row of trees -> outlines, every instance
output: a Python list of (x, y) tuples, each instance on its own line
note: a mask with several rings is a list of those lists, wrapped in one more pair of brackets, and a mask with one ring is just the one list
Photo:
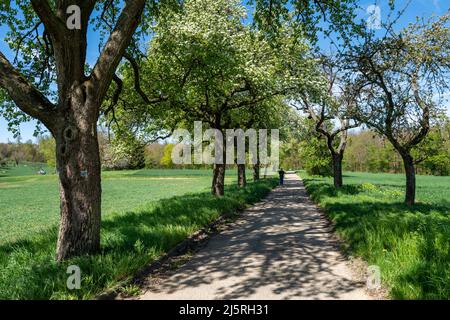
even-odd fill
[[(348, 140), (344, 155), (342, 167), (344, 171), (363, 172), (405, 173), (402, 158), (386, 138), (372, 130), (359, 130), (348, 133)], [(288, 139), (283, 145), (281, 150), (282, 166), (289, 169), (304, 169), (310, 174), (314, 175), (333, 176), (332, 160), (325, 140), (315, 130), (313, 121), (309, 120), (310, 124), (303, 124), (303, 131), (294, 136), (290, 134)], [(417, 163), (415, 167), (416, 174), (421, 174), (441, 176), (450, 176), (450, 123), (447, 122), (439, 126), (433, 126), (426, 138), (412, 151)]]
[[(362, 130), (349, 133), (342, 166), (344, 171), (363, 172), (373, 172), (404, 173), (402, 159), (387, 139), (371, 130)], [(177, 165), (172, 162), (172, 152), (175, 145), (170, 143), (152, 143), (146, 146), (136, 146), (130, 145), (126, 148), (121, 147), (122, 143), (111, 141), (106, 134), (99, 133), (99, 141), (101, 162), (103, 170), (139, 169), (144, 168), (186, 168), (209, 169), (209, 165)], [(332, 163), (326, 143), (315, 130), (314, 122), (305, 120), (302, 126), (303, 130), (288, 133), (281, 149), (282, 168), (291, 169), (306, 169), (309, 174), (322, 175), (333, 175)], [(441, 176), (450, 175), (450, 122), (446, 121), (441, 125), (432, 127), (426, 138), (414, 151), (414, 158), (417, 159), (416, 173)], [(53, 138), (45, 136), (38, 139), (38, 143), (34, 143), (30, 140), (23, 143), (19, 142), (0, 143), (0, 165), (6, 166), (11, 163), (18, 165), (24, 162), (31, 163), (46, 163), (49, 167), (54, 168), (56, 163), (54, 150), (55, 146)]]
[[(401, 157), (406, 178), (405, 203), (412, 206), (415, 201), (415, 166), (431, 155), (430, 150), (420, 152), (420, 148), (437, 148), (432, 144), (433, 137), (438, 145), (443, 145), (443, 141), (436, 137), (436, 132), (440, 132), (440, 126), (445, 115), (442, 103), (449, 89), (450, 69), (450, 14), (440, 17), (416, 22), (398, 32), (394, 31), (392, 24), (386, 25), (386, 36), (377, 39), (370, 30), (365, 31), (360, 41), (346, 42), (346, 49), (336, 54), (336, 59), (329, 57), (321, 57), (322, 73), (327, 79), (327, 86), (317, 92), (310, 91), (297, 97), (293, 105), (306, 113), (313, 122), (315, 129), (324, 139), (331, 157), (335, 188), (342, 187), (342, 163), (348, 140), (348, 130), (362, 125), (369, 128), (388, 141)], [(432, 125), (436, 127), (434, 135), (429, 136)]]
[[(120, 76), (116, 80), (116, 90), (110, 94), (113, 99), (120, 91), (124, 98), (113, 101), (114, 113), (110, 112), (105, 117), (112, 127), (116, 135), (123, 137), (139, 137), (142, 141), (165, 131), (170, 133), (176, 126), (192, 130), (195, 121), (203, 121), (204, 127), (219, 130), (225, 138), (225, 129), (234, 128), (239, 129), (279, 127), (287, 107), (281, 98), (294, 91), (309, 91), (320, 79), (315, 74), (315, 64), (305, 39), (289, 23), (281, 27), (279, 36), (270, 38), (267, 34), (243, 22), (247, 10), (237, 1), (221, 0), (217, 1), (186, 1), (181, 11), (164, 8), (154, 29), (155, 35), (150, 42), (147, 57), (137, 65), (131, 62), (123, 65)], [(225, 162), (224, 157), (215, 162), (211, 190), (212, 194), (219, 196), (224, 194)], [(238, 164), (240, 186), (245, 186), (245, 164)], [(140, 79), (144, 89), (135, 91), (137, 70), (141, 71)], [(226, 152), (222, 144), (223, 157)], [(120, 114), (120, 120), (115, 119)]]

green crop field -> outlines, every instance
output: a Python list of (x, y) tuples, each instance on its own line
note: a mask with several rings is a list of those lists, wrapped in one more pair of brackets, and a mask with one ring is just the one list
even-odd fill
[(331, 178), (312, 177), (300, 172), (306, 186), (313, 199), (321, 205), (335, 224), (336, 230), (345, 241), (349, 253), (362, 257), (370, 264), (380, 266), (383, 281), (390, 290), (390, 294), (393, 298), (406, 299), (450, 299), (450, 177), (417, 176), (417, 203), (412, 209), (403, 204), (405, 179), (403, 175), (390, 174), (344, 173), (344, 187), (338, 191), (333, 188)]
[[(103, 198), (102, 251), (99, 255), (78, 257), (58, 265), (54, 260), (59, 212), (58, 186), (57, 177), (53, 174), (42, 176), (36, 174), (34, 170), (24, 166), (5, 170), (0, 177), (0, 270), (0, 299), (60, 299), (91, 298), (110, 287), (124, 285), (137, 271), (150, 262), (155, 260), (185, 238), (221, 214), (231, 214), (241, 208), (262, 198), (277, 183), (272, 178), (256, 183), (250, 182), (247, 188), (241, 190), (235, 186), (235, 170), (229, 170), (226, 180), (227, 185), (225, 197), (217, 198), (210, 195), (211, 170), (151, 170), (108, 172), (102, 173)], [(82, 271), (82, 289), (72, 293), (66, 287), (68, 265), (79, 265)]]
[[(0, 244), (6, 241), (17, 240), (32, 235), (57, 223), (59, 218), (59, 194), (57, 177), (53, 174), (42, 176), (36, 174), (30, 175), (33, 171), (27, 167), (23, 166), (6, 171), (8, 175), (0, 177), (0, 218), (2, 222), (0, 226)], [(132, 210), (150, 201), (184, 194), (188, 192), (206, 191), (211, 182), (211, 170), (141, 170), (139, 171), (126, 171), (104, 172), (102, 176), (103, 199), (102, 197), (103, 216), (107, 216), (111, 213), (126, 210)], [(228, 173), (227, 182), (235, 181), (234, 170)]]
[[(227, 192), (225, 198), (215, 198), (209, 195), (211, 170), (149, 170), (104, 172), (102, 176), (103, 194), (102, 252), (98, 255), (75, 258), (61, 264), (54, 262), (59, 206), (57, 177), (53, 174), (42, 176), (35, 174), (40, 165), (28, 165), (0, 170), (0, 291), (0, 299), (68, 299), (91, 298), (108, 288), (117, 286), (123, 290), (133, 290), (127, 283), (136, 271), (155, 259), (220, 214), (230, 213), (263, 197), (277, 182), (271, 179), (251, 184), (245, 189), (235, 188), (235, 170), (227, 170)], [(344, 188), (336, 192), (330, 178), (313, 177), (301, 172), (308, 190), (314, 200), (320, 204), (334, 222), (336, 230), (345, 241), (344, 248), (350, 254), (361, 257), (369, 263), (380, 267), (384, 284), (389, 288), (391, 297), (402, 299), (450, 299), (450, 177), (417, 176), (417, 205), (411, 208), (403, 206), (404, 175), (359, 173), (344, 173)], [(83, 273), (82, 289), (75, 292), (66, 290), (67, 266), (73, 264), (80, 266)]]

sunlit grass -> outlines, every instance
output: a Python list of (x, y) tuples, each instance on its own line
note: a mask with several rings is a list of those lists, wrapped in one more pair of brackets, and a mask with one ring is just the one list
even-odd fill
[[(276, 183), (272, 178), (255, 183), (250, 182), (247, 188), (240, 189), (233, 185), (227, 185), (225, 197), (217, 198), (209, 194), (208, 187), (210, 178), (207, 173), (204, 180), (194, 179), (174, 182), (166, 179), (157, 181), (157, 185), (152, 185), (156, 180), (134, 180), (133, 176), (171, 176), (163, 172), (135, 172), (108, 173), (104, 174), (104, 183), (115, 177), (130, 177), (130, 181), (119, 181), (123, 186), (113, 183), (105, 189), (106, 197), (116, 202), (111, 206), (102, 223), (102, 254), (75, 258), (58, 265), (54, 260), (57, 231), (57, 224), (26, 237), (26, 230), (20, 240), (8, 239), (7, 243), (0, 244), (0, 299), (84, 299), (93, 298), (107, 288), (123, 285), (127, 288), (127, 281), (141, 268), (159, 257), (206, 224), (223, 214), (230, 214), (264, 197)], [(68, 265), (78, 265), (82, 272), (81, 290), (69, 291), (66, 286), (67, 277), (66, 270)], [(132, 193), (137, 193), (144, 196), (159, 189), (160, 201), (151, 201), (151, 197), (140, 199), (138, 204), (133, 201), (139, 197)], [(43, 177), (40, 182), (48, 181), (48, 186), (54, 186), (55, 182), (52, 177)], [(121, 206), (128, 204), (129, 210), (117, 210)], [(40, 223), (38, 214), (29, 219)], [(28, 187), (33, 192), (39, 190)], [(176, 172), (176, 177), (182, 176)], [(33, 212), (30, 207), (29, 214)]]
[[(6, 174), (0, 178), (0, 244), (10, 241), (22, 239), (36, 234), (41, 231), (57, 224), (59, 220), (59, 193), (57, 176), (53, 174), (43, 176), (32, 174), (35, 170), (30, 165), (10, 168)], [(206, 191), (210, 187), (212, 174), (210, 170), (135, 170), (133, 171), (111, 171), (102, 173), (102, 216), (106, 217), (113, 212), (119, 212), (125, 210), (131, 210), (152, 201), (184, 194), (188, 192), (197, 192)], [(231, 183), (235, 181), (235, 170), (228, 170), (226, 182)]]
[(344, 177), (344, 188), (338, 191), (332, 185), (331, 179), (308, 176), (302, 172), (306, 186), (313, 199), (323, 207), (334, 222), (337, 232), (345, 239), (349, 252), (362, 257), (372, 264), (378, 265), (381, 269), (383, 282), (390, 288), (390, 294), (393, 298), (406, 299), (450, 299), (450, 177), (417, 176), (417, 204), (411, 208), (403, 204), (404, 192), (404, 175), (384, 174), (346, 173)]

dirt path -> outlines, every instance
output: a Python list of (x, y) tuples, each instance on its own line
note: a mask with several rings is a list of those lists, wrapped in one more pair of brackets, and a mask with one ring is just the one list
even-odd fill
[(287, 174), (285, 186), (275, 189), (264, 201), (245, 211), (242, 216), (231, 228), (213, 237), (206, 246), (196, 253), (192, 259), (173, 273), (157, 281), (150, 279), (140, 299), (315, 299), (371, 299), (364, 291), (364, 284), (356, 283), (352, 278), (352, 273), (345, 258), (341, 255), (327, 228), (327, 223), (315, 206), (309, 199), (302, 183), (296, 174)]

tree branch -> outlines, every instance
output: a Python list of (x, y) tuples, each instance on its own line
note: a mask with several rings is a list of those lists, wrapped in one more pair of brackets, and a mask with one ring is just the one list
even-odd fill
[(157, 142), (159, 140), (164, 140), (170, 138), (173, 134), (175, 130), (175, 128), (171, 128), (167, 134), (163, 134), (157, 135), (158, 136), (151, 138), (153, 139), (146, 140), (142, 143), (145, 145), (149, 145), (149, 144)]
[(135, 0), (133, 1), (127, 1), (125, 7), (122, 11), (116, 25), (109, 38), (92, 72), (90, 81), (92, 82), (97, 91), (97, 98), (100, 102), (103, 99), (112, 80), (116, 69), (118, 66), (125, 52), (131, 41), (133, 35), (139, 24), (141, 16), (145, 6), (145, 0)]
[(413, 137), (409, 143), (410, 146), (414, 146), (421, 142), (425, 137), (428, 133), (430, 128), (430, 106), (420, 97), (419, 88), (417, 81), (417, 76), (413, 75), (411, 80), (412, 84), (412, 88), (414, 96), (416, 102), (422, 110), (423, 114), (420, 123), (421, 127), (418, 133)]
[(128, 53), (124, 53), (123, 57), (128, 60), (133, 70), (134, 80), (134, 88), (135, 90), (141, 97), (146, 104), (154, 104), (160, 102), (165, 101), (169, 98), (162, 96), (152, 99), (149, 98), (142, 89), (140, 83), (140, 77), (139, 66), (135, 59), (129, 54)]
[(64, 23), (56, 16), (47, 0), (31, 0), (32, 7), (40, 19), (43, 23), (48, 33), (53, 37), (57, 39), (61, 39), (62, 38), (65, 27)]
[(54, 120), (54, 116), (55, 106), (38, 90), (19, 73), (11, 64), (4, 55), (0, 51), (0, 87), (4, 88), (15, 103), (22, 111), (39, 120), (51, 130), (52, 124)]
[(104, 115), (107, 117), (112, 110), (114, 113), (114, 109), (118, 102), (123, 89), (123, 81), (115, 74), (114, 73), (113, 80), (116, 84), (116, 90), (115, 90), (113, 95), (111, 98), (111, 102), (108, 107), (104, 112)]

